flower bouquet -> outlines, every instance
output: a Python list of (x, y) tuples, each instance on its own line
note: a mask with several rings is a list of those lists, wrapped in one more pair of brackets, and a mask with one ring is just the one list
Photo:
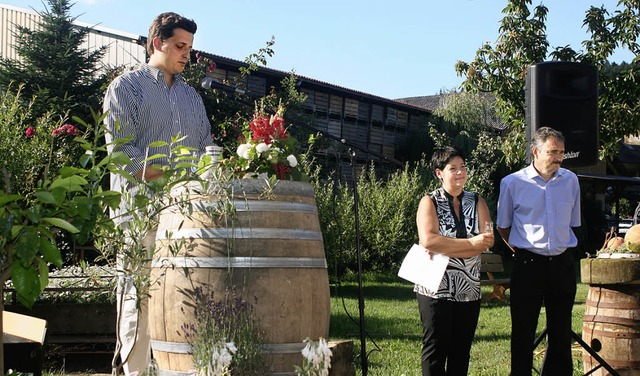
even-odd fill
[(230, 170), (235, 177), (246, 178), (258, 178), (286, 180), (302, 180), (304, 176), (299, 167), (298, 157), (296, 152), (297, 140), (288, 134), (286, 125), (283, 117), (284, 108), (280, 103), (272, 116), (266, 112), (263, 98), (256, 106), (253, 118), (245, 125), (234, 155), (219, 162), (222, 168)]

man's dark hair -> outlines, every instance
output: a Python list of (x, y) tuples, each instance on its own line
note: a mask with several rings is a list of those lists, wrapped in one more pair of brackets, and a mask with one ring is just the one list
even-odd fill
[(535, 148), (539, 148), (550, 138), (554, 138), (564, 143), (565, 139), (562, 133), (556, 130), (549, 127), (542, 127), (538, 128), (532, 137), (530, 146), (531, 152)]
[(177, 28), (183, 29), (192, 34), (195, 34), (197, 29), (197, 24), (192, 20), (172, 12), (166, 12), (158, 15), (154, 20), (150, 26), (147, 41), (147, 51), (150, 56), (154, 52), (153, 39), (157, 37), (164, 41), (170, 38), (174, 35), (174, 30)]
[(432, 167), (434, 174), (437, 169), (443, 170), (444, 168), (453, 158), (458, 157), (462, 158), (464, 162), (466, 159), (464, 155), (461, 150), (454, 146), (447, 146), (443, 147), (434, 149), (431, 161)]

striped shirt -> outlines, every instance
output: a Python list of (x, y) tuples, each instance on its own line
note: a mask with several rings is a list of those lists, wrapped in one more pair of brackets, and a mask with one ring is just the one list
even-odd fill
[[(125, 153), (133, 162), (123, 168), (134, 176), (144, 168), (142, 161), (149, 156), (157, 154), (169, 154), (169, 146), (147, 148), (152, 143), (158, 141), (171, 142), (172, 137), (178, 135), (187, 137), (179, 143), (202, 151), (207, 146), (214, 145), (211, 134), (211, 128), (201, 96), (182, 79), (181, 75), (176, 75), (172, 86), (168, 87), (162, 71), (147, 64), (142, 64), (138, 69), (125, 73), (113, 80), (106, 91), (103, 108), (106, 113), (105, 123), (108, 131), (105, 136), (109, 153), (120, 151)], [(124, 189), (130, 191), (135, 188), (120, 174), (111, 174), (111, 189), (119, 192)], [(110, 145), (114, 139), (122, 139), (132, 137), (129, 141), (116, 147)], [(149, 162), (155, 164), (168, 165), (167, 157)]]

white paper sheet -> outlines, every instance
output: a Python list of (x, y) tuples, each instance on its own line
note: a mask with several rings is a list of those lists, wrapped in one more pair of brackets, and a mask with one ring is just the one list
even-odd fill
[(440, 254), (428, 253), (425, 248), (418, 244), (414, 244), (405, 257), (398, 273), (398, 276), (413, 283), (421, 285), (432, 291), (437, 291), (448, 263), (450, 257)]

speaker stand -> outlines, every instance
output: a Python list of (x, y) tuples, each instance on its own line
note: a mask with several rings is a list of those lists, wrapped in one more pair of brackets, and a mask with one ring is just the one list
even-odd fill
[[(612, 376), (620, 376), (620, 374), (609, 365), (603, 358), (598, 355), (596, 351), (591, 348), (579, 335), (572, 331), (571, 332), (572, 338), (581, 345), (581, 347), (589, 353), (599, 364), (588, 372), (583, 375), (586, 376), (590, 375), (600, 368), (600, 367), (604, 367)], [(538, 346), (546, 335), (548, 331), (546, 327), (545, 327), (542, 332), (537, 338), (534, 343), (534, 349)], [(542, 372), (534, 369), (539, 376)]]

